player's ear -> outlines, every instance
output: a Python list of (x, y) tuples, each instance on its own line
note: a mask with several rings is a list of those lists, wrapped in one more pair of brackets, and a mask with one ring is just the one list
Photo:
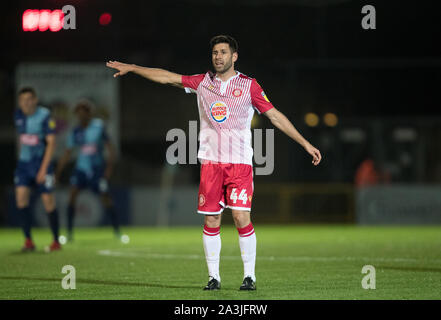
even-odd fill
[(233, 63), (234, 62), (236, 62), (238, 58), (238, 53), (236, 52), (234, 52), (232, 56)]

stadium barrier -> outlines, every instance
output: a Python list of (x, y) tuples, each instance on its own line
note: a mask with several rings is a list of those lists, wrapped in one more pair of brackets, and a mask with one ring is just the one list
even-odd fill
[[(269, 184), (259, 183), (255, 190), (253, 202), (253, 221), (260, 223), (294, 223), (327, 222), (350, 223), (354, 221), (354, 196), (352, 184)], [(169, 188), (147, 187), (134, 187), (130, 188), (118, 187), (111, 190), (121, 223), (128, 225), (150, 225), (154, 226), (193, 225), (200, 225), (203, 221), (202, 216), (196, 213), (197, 205), (198, 186), (177, 186)], [(105, 225), (109, 223), (108, 219), (103, 212), (98, 198), (88, 190), (79, 195), (77, 206), (76, 226), (80, 227)], [(48, 223), (43, 207), (36, 194), (33, 194), (31, 201), (34, 217), (34, 224), (38, 226), (47, 227)], [(66, 209), (69, 192), (67, 188), (59, 188), (56, 192), (57, 202), (60, 213), (60, 222), (63, 227), (66, 222)], [(7, 226), (19, 226), (20, 221), (15, 211), (15, 205), (13, 189), (8, 191), (8, 210), (6, 221)], [(226, 209), (223, 221), (228, 224), (233, 223), (230, 211)]]
[(354, 188), (352, 184), (340, 183), (282, 184), (264, 184), (260, 183), (254, 190), (253, 215), (253, 220), (263, 223), (350, 223), (354, 222)]
[(363, 225), (376, 224), (441, 224), (441, 186), (437, 185), (389, 185), (387, 186), (379, 186), (365, 187), (357, 190), (356, 203), (356, 222)]
[[(369, 224), (441, 224), (441, 186), (433, 185), (384, 185), (356, 188), (351, 184), (271, 184), (259, 183), (255, 189), (253, 200), (253, 220), (257, 223), (346, 223)], [(112, 193), (122, 223), (126, 225), (198, 225), (202, 224), (202, 217), (196, 213), (198, 186), (172, 187), (165, 195), (161, 188), (153, 187), (113, 188)], [(108, 224), (108, 219), (101, 210), (99, 199), (91, 192), (83, 192), (78, 199), (76, 226), (94, 226)], [(47, 218), (39, 198), (34, 194), (31, 201), (34, 208), (34, 224), (40, 226), (47, 226)], [(19, 220), (15, 210), (13, 189), (8, 190), (8, 209), (5, 221), (7, 226), (19, 226)], [(65, 226), (65, 213), (68, 196), (68, 189), (60, 188), (56, 192), (61, 224)], [(232, 223), (231, 215), (227, 209), (222, 221)], [(161, 210), (159, 198), (165, 202)]]
[[(254, 190), (252, 215), (254, 222), (278, 224), (289, 223), (355, 223), (363, 225), (388, 224), (441, 224), (441, 185), (380, 185), (360, 188), (356, 188), (351, 184), (271, 184), (259, 183)], [(156, 187), (135, 187), (131, 188), (115, 187), (111, 190), (121, 223), (125, 225), (149, 225), (153, 226), (198, 225), (202, 224), (202, 216), (196, 213), (198, 186), (176, 186), (166, 190)], [(78, 197), (76, 226), (96, 226), (108, 224), (108, 218), (102, 211), (99, 200), (93, 193), (85, 191)], [(7, 213), (5, 221), (7, 226), (19, 226), (20, 222), (15, 210), (14, 192), (12, 188), (8, 190)], [(35, 193), (30, 200), (33, 208), (35, 225), (46, 227), (48, 222), (41, 203)], [(59, 188), (56, 193), (61, 225), (65, 225), (65, 215), (69, 189)], [(227, 209), (222, 221), (227, 224), (234, 223)], [(160, 207), (160, 201), (165, 202)]]

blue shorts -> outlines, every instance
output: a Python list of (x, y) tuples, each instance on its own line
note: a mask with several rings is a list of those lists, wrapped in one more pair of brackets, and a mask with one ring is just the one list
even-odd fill
[(18, 161), (16, 169), (14, 175), (14, 183), (16, 187), (21, 186), (32, 187), (36, 187), (39, 193), (52, 193), (55, 185), (54, 169), (53, 162), (48, 166), (45, 182), (41, 184), (37, 184), (36, 181), (37, 174), (40, 168), (41, 162), (30, 162)]
[(108, 192), (108, 185), (107, 181), (104, 177), (104, 170), (101, 169), (95, 170), (90, 174), (76, 168), (70, 179), (71, 185), (79, 189), (89, 189), (96, 193), (101, 194)]

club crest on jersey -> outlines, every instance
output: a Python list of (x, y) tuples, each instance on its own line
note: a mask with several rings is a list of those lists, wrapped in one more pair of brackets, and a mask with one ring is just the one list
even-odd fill
[(229, 116), (229, 109), (227, 105), (223, 102), (221, 101), (217, 101), (213, 103), (212, 103), (210, 108), (210, 112), (213, 119), (214, 120), (219, 123), (224, 122)]
[(205, 203), (205, 196), (202, 194), (200, 194), (199, 197), (199, 206), (203, 206)]
[(242, 94), (242, 90), (240, 89), (236, 89), (233, 91), (233, 95), (236, 97), (240, 97)]

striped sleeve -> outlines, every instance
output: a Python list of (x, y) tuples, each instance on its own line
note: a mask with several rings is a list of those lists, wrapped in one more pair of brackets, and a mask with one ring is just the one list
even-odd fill
[(195, 75), (190, 75), (192, 76), (184, 75), (182, 77), (182, 84), (184, 88), (187, 93), (192, 93), (196, 92), (197, 89), (200, 83), (201, 83), (205, 76), (205, 74), (197, 74)]
[(274, 107), (267, 97), (265, 93), (261, 87), (257, 82), (256, 79), (253, 79), (251, 85), (250, 91), (252, 103), (253, 107), (257, 110), (259, 114), (264, 113)]

